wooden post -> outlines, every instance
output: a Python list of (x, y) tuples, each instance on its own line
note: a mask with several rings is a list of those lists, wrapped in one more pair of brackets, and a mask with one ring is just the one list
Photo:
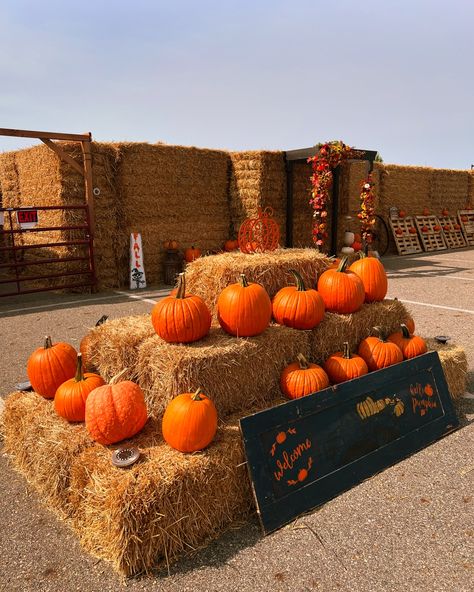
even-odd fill
[(94, 203), (93, 187), (92, 166), (91, 139), (88, 141), (82, 141), (81, 144), (84, 162), (85, 195), (87, 203), (89, 207), (90, 223), (91, 234), (92, 238), (95, 236), (95, 226)]

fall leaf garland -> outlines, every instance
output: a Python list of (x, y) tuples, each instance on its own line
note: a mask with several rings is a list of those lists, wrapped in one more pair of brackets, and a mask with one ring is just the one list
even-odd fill
[(370, 172), (368, 176), (362, 183), (360, 197), (360, 212), (358, 213), (358, 217), (361, 222), (361, 236), (363, 241), (367, 244), (372, 243), (374, 236), (375, 214), (375, 204), (374, 183)]

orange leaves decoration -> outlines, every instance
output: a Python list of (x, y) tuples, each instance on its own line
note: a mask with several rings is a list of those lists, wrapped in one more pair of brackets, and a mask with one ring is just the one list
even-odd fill
[(280, 238), (280, 232), (277, 222), (272, 218), (274, 210), (270, 207), (263, 209), (259, 208), (257, 218), (249, 218), (244, 221), (240, 227), (238, 237), (238, 241), (240, 249), (243, 253), (255, 253), (275, 250), (278, 246)]
[(361, 230), (362, 240), (367, 244), (373, 243), (375, 219), (375, 205), (374, 182), (370, 173), (361, 186), (360, 199), (360, 211), (357, 215), (361, 222)]

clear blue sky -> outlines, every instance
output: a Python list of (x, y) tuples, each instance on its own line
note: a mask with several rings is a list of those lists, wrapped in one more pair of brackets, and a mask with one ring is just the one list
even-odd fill
[[(310, 146), (321, 141), (340, 139), (353, 146), (378, 150), (386, 162), (466, 169), (474, 162), (474, 2), (470, 0), (367, 0), (360, 2), (345, 0), (187, 0), (82, 0), (0, 0), (0, 127), (77, 132), (91, 131), (97, 141), (144, 141), (232, 149), (292, 149)], [(29, 142), (0, 137), (0, 151), (24, 146)]]

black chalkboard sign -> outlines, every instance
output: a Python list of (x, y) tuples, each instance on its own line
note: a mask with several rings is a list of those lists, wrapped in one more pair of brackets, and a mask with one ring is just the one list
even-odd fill
[(257, 506), (264, 532), (269, 533), (376, 473), (435, 441), (456, 428), (458, 423), (437, 351), (429, 353), (387, 368), (241, 419), (240, 424)]

